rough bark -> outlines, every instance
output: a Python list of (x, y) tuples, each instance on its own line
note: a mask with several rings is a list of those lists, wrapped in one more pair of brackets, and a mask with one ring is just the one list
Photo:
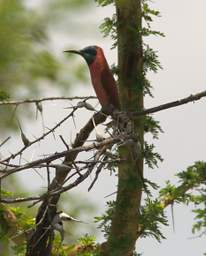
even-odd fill
[[(132, 131), (135, 139), (133, 145), (126, 145), (119, 148), (120, 157), (125, 157), (129, 160), (118, 167), (118, 189), (114, 214), (112, 219), (111, 228), (107, 244), (103, 250), (102, 255), (106, 256), (131, 256), (135, 248), (135, 244), (138, 236), (138, 230), (139, 210), (142, 192), (143, 164), (143, 157), (141, 153), (143, 148), (143, 128), (142, 117), (137, 118), (139, 119), (131, 120), (133, 129)], [(119, 82), (119, 87), (122, 110), (127, 111), (141, 111), (143, 108), (143, 62), (142, 41), (141, 30), (142, 26), (141, 21), (141, 0), (116, 0), (117, 23), (118, 45), (118, 60)], [(137, 145), (142, 146), (138, 153)]]

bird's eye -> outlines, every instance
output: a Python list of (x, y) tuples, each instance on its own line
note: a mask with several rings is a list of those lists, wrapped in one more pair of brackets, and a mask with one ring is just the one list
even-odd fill
[(80, 51), (81, 55), (83, 56), (86, 61), (88, 65), (92, 64), (96, 57), (97, 53), (97, 47), (95, 46), (89, 46), (85, 48)]
[(96, 56), (97, 51), (95, 46), (90, 46), (85, 48), (81, 51), (84, 52), (84, 53), (92, 56)]

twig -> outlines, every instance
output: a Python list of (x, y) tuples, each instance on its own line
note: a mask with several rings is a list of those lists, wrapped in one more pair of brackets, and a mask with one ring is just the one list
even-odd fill
[(1, 143), (0, 142), (0, 147), (2, 147), (11, 137), (10, 136), (8, 137)]
[(23, 198), (25, 197), (13, 198), (1, 198), (0, 201), (2, 203), (10, 204), (23, 202), (32, 201), (42, 200), (44, 198), (40, 196), (37, 197), (27, 197)]
[(49, 97), (38, 99), (31, 99), (21, 100), (5, 101), (0, 101), (0, 106), (11, 105), (15, 105), (17, 106), (22, 104), (31, 103), (39, 103), (45, 101), (63, 100), (83, 100), (96, 99), (96, 97), (94, 96), (81, 96), (67, 97), (62, 96), (58, 97)]
[(47, 163), (47, 168), (46, 166), (47, 172), (47, 178), (48, 190), (49, 192), (50, 182), (50, 174), (49, 163)]
[[(195, 183), (191, 183), (183, 182), (178, 187), (177, 185), (175, 193), (170, 193), (172, 194), (168, 196), (168, 195), (163, 196), (160, 194), (154, 202), (156, 203), (154, 204), (160, 204), (162, 209), (164, 209), (169, 206), (173, 206), (176, 201), (178, 202), (182, 202), (178, 200), (183, 196), (181, 195), (186, 195), (186, 194), (188, 191), (197, 187), (201, 185), (199, 184), (205, 184), (205, 175), (206, 167), (204, 171), (202, 169), (198, 171), (199, 170), (196, 170), (194, 171), (200, 175)], [(140, 229), (138, 233), (138, 236), (142, 235), (147, 227), (143, 225)], [(174, 214), (172, 213), (173, 225), (174, 223)], [(173, 212), (173, 209), (172, 210)], [(173, 228), (174, 230), (174, 227)]]
[(84, 151), (89, 151), (96, 148), (100, 148), (104, 146), (114, 144), (121, 141), (123, 139), (125, 140), (130, 138), (128, 137), (123, 138), (122, 136), (118, 136), (113, 138), (108, 138), (104, 140), (101, 142), (95, 142), (89, 145), (80, 147), (72, 148), (69, 150), (64, 151), (56, 153), (53, 154), (47, 157), (38, 159), (30, 162), (28, 163), (12, 169), (10, 169), (0, 175), (0, 179), (2, 179), (12, 174), (17, 172), (35, 167), (41, 165), (41, 164), (53, 161), (68, 155), (69, 154), (74, 153), (78, 153)]
[[(38, 239), (44, 232), (45, 229), (48, 225), (49, 220), (47, 216), (49, 215), (47, 213), (44, 217), (44, 213), (45, 211), (49, 212), (50, 209), (46, 210), (48, 206), (48, 199), (44, 198), (43, 202), (39, 208), (38, 213), (36, 217), (36, 221), (42, 220), (42, 224), (43, 225), (37, 226), (35, 231), (30, 238), (28, 243), (35, 243)], [(93, 125), (91, 118), (90, 119), (87, 123), (80, 131), (76, 136), (75, 140), (73, 144), (73, 148), (82, 147), (85, 142), (94, 128)], [(58, 167), (56, 170), (56, 175), (51, 184), (51, 191), (59, 189), (59, 187), (61, 187), (70, 171), (73, 167), (69, 168), (64, 172), (58, 172)], [(50, 204), (54, 205), (53, 206), (53, 209), (50, 213), (51, 218), (55, 217), (56, 211), (56, 206), (58, 202), (60, 197), (57, 190), (56, 195), (53, 195), (50, 199)], [(66, 154), (63, 163), (64, 164), (68, 165), (68, 163), (72, 163), (76, 158), (79, 152), (77, 151), (78, 152), (74, 152)], [(101, 113), (95, 113), (94, 116), (96, 125), (97, 124), (101, 123), (106, 120), (106, 116)], [(49, 234), (47, 233), (44, 238), (41, 244), (41, 248), (46, 248), (49, 240)], [(86, 174), (84, 174), (84, 176), (79, 176), (75, 184), (70, 184), (71, 187), (75, 186), (78, 182), (82, 180)], [(38, 248), (34, 247), (36, 248), (32, 248), (32, 252), (34, 252)]]
[[(100, 173), (104, 165), (104, 162), (103, 162), (102, 163), (101, 162), (97, 168), (95, 175), (95, 177), (89, 187), (88, 190), (89, 192), (91, 190), (97, 180)], [(104, 156), (103, 160), (104, 161), (107, 159), (107, 156)]]
[(13, 154), (10, 156), (2, 160), (1, 161), (0, 163), (7, 162), (11, 159), (13, 159), (24, 152), (24, 151), (32, 145), (40, 141), (50, 134), (51, 133), (55, 132), (53, 131), (55, 130), (63, 123), (71, 117), (74, 113), (76, 109), (75, 107), (73, 110), (73, 111), (59, 122), (47, 132), (43, 134), (43, 135), (32, 141), (31, 140), (28, 146), (25, 146), (18, 151), (14, 154)]
[(69, 146), (64, 139), (62, 135), (59, 135), (60, 138), (63, 143), (67, 149), (68, 150), (69, 150)]
[(50, 192), (50, 196), (53, 196), (58, 195), (62, 193), (72, 189), (73, 188), (77, 186), (85, 180), (91, 173), (94, 167), (95, 166), (92, 166), (88, 169), (89, 170), (77, 178), (74, 182), (66, 186), (56, 190)]

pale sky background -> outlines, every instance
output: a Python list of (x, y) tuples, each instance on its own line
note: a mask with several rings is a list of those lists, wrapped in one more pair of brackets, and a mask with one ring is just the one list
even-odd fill
[[(206, 49), (206, 32), (205, 30), (206, 18), (205, 12), (206, 8), (206, 0), (187, 1), (189, 0), (159, 0), (152, 3), (161, 12), (162, 17), (155, 20), (152, 27), (165, 33), (166, 37), (162, 38), (151, 37), (148, 41), (151, 47), (158, 50), (160, 59), (163, 69), (154, 75), (152, 73), (149, 77), (152, 82), (154, 98), (147, 98), (145, 104), (146, 107), (156, 106), (163, 103), (182, 98), (206, 89), (206, 73), (205, 69)], [(145, 176), (156, 182), (160, 185), (164, 184), (167, 179), (176, 182), (175, 173), (184, 169), (198, 160), (205, 160), (205, 155), (206, 141), (205, 137), (206, 123), (205, 117), (206, 99), (202, 99), (194, 104), (192, 103), (173, 109), (163, 111), (154, 115), (156, 119), (160, 121), (165, 133), (160, 135), (160, 139), (156, 143), (157, 149), (164, 159), (156, 170), (149, 170), (145, 167)], [(144, 256), (155, 255), (177, 255), (198, 256), (206, 252), (205, 237), (195, 239), (191, 232), (193, 217), (191, 210), (184, 206), (174, 205), (175, 225), (175, 233), (172, 228), (172, 225), (163, 228), (163, 232), (167, 239), (162, 241), (160, 244), (153, 239), (143, 239), (138, 242), (138, 252), (143, 252)], [(110, 50), (111, 42), (109, 38), (103, 39), (99, 31), (98, 26), (103, 18), (113, 13), (113, 7), (89, 9), (85, 17), (81, 15), (81, 19), (93, 22), (92, 30), (85, 25), (81, 35), (70, 28), (68, 32), (59, 30), (58, 34), (52, 35), (53, 41), (51, 48), (58, 54), (62, 54), (62, 50), (71, 45), (78, 49), (88, 45), (99, 45), (104, 48), (105, 54), (110, 64), (116, 62), (116, 56), (115, 52)], [(115, 179), (106, 174), (102, 174), (96, 185), (90, 193), (86, 192), (91, 180), (89, 180), (80, 187), (75, 189), (73, 193), (77, 194), (82, 193), (82, 197), (86, 200), (91, 199), (100, 206), (97, 215), (103, 211), (106, 200), (103, 196), (115, 191)], [(45, 104), (45, 123), (50, 127), (68, 112), (62, 109), (63, 106), (58, 103)], [(36, 174), (29, 175), (25, 172), (20, 175), (22, 180), (25, 185), (29, 184), (32, 191), (46, 185)], [(44, 152), (51, 152), (57, 150), (57, 142), (49, 138), (40, 148), (36, 146), (36, 150), (28, 154), (28, 158), (32, 158), (32, 154), (37, 156)], [(74, 95), (94, 95), (91, 85), (87, 86), (83, 84), (71, 92)], [(66, 125), (59, 129), (57, 134), (63, 134), (65, 138), (72, 137), (75, 132), (72, 124)], [(24, 128), (30, 131), (32, 135), (40, 134), (40, 123), (29, 123)], [(81, 128), (88, 118), (85, 114), (80, 114), (80, 120), (77, 119), (77, 129)], [(57, 95), (55, 90), (44, 92), (48, 96)], [(170, 225), (171, 223), (171, 210), (167, 209)], [(58, 151), (64, 148), (58, 141)], [(14, 144), (11, 146), (18, 147), (18, 143)]]

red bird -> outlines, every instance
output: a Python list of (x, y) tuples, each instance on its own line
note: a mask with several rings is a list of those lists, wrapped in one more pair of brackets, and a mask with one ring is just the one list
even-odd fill
[(90, 71), (91, 79), (92, 83), (98, 99), (102, 107), (102, 110), (107, 113), (112, 113), (115, 109), (119, 109), (120, 106), (119, 101), (118, 93), (116, 83), (108, 64), (104, 55), (103, 51), (100, 47), (96, 46), (88, 46), (79, 51), (73, 50), (68, 50), (64, 52), (68, 52), (78, 54), (82, 56), (86, 61), (88, 65)]

